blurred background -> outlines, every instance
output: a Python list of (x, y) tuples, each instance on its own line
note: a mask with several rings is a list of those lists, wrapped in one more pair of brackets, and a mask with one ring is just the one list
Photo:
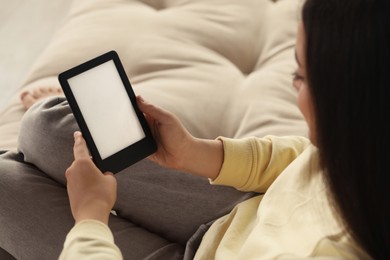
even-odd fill
[(17, 92), (29, 69), (51, 38), (57, 29), (62, 24), (73, 0), (0, 0), (0, 110), (5, 106), (8, 99)]

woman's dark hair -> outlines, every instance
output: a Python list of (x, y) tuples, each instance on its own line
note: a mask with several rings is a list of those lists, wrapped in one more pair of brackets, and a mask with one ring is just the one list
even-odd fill
[(324, 171), (332, 201), (344, 224), (354, 240), (374, 259), (390, 259), (390, 215), (389, 186), (390, 163), (390, 0), (306, 0), (302, 15), (306, 41), (306, 60), (308, 83), (313, 103), (316, 122), (316, 140), (320, 155), (320, 161)]

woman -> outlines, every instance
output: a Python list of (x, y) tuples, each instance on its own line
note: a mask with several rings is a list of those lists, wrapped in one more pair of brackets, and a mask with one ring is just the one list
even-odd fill
[[(390, 23), (387, 17), (390, 13), (390, 3), (386, 1), (364, 0), (307, 0), (304, 6), (297, 40), (296, 53), (298, 68), (294, 76), (293, 85), (298, 91), (298, 104), (308, 124), (310, 131), (310, 140), (298, 137), (267, 137), (260, 139), (233, 140), (224, 138), (213, 140), (197, 140), (187, 132), (175, 116), (138, 98), (139, 107), (146, 115), (159, 146), (158, 151), (150, 158), (166, 167), (174, 168), (210, 178), (213, 183), (233, 186), (241, 190), (265, 192), (264, 197), (255, 197), (240, 204), (228, 215), (216, 221), (205, 235), (195, 258), (200, 259), (220, 258), (227, 259), (329, 257), (353, 259), (390, 259), (389, 196), (386, 190), (386, 175), (387, 163), (390, 159), (390, 128), (387, 122), (390, 109), (390, 87), (386, 79), (387, 70), (390, 66)], [(115, 259), (121, 257), (110, 236), (110, 231), (100, 222), (107, 223), (109, 213), (115, 201), (116, 181), (111, 174), (102, 175), (89, 158), (87, 149), (80, 133), (75, 133), (75, 161), (66, 173), (69, 196), (76, 225), (68, 236), (62, 255), (63, 259), (81, 254), (85, 248), (89, 248), (88, 253), (104, 254)], [(99, 226), (104, 227), (101, 234), (88, 240), (83, 239), (82, 229), (86, 226), (93, 229)], [(105, 241), (97, 246), (86, 245), (92, 241)], [(105, 189), (96, 189), (104, 185)]]

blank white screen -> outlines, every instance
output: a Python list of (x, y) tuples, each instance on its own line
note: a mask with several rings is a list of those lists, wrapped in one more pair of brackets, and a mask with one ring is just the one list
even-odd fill
[(122, 81), (113, 61), (109, 61), (69, 79), (68, 82), (98, 150), (102, 159), (106, 158), (136, 142), (144, 138), (145, 134), (133, 108), (127, 93), (123, 85)]

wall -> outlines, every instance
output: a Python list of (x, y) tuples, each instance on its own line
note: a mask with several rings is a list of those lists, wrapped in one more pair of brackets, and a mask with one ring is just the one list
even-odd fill
[(0, 110), (5, 106), (7, 101), (11, 95), (17, 93), (21, 83), (34, 61), (39, 55), (53, 35), (56, 30), (61, 24), (69, 9), (72, 1), (68, 0), (57, 0), (53, 1), (41, 0), (0, 0)]

